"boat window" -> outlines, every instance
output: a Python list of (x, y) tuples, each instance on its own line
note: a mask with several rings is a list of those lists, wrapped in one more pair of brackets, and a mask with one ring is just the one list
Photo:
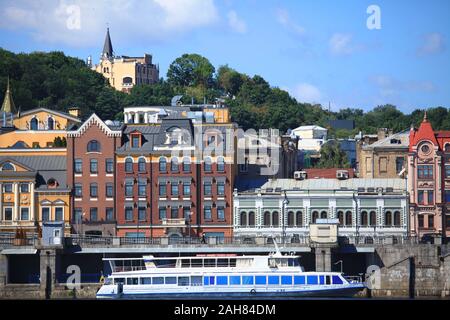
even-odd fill
[(121, 284), (125, 283), (125, 279), (123, 278), (114, 278), (114, 284), (123, 283)]
[(127, 285), (138, 285), (138, 278), (127, 278)]
[(268, 284), (271, 285), (279, 285), (279, 276), (268, 276)]
[(321, 285), (325, 284), (325, 276), (321, 275), (320, 277), (319, 275), (319, 284), (321, 284)]
[(191, 276), (191, 286), (201, 286), (202, 284), (202, 277), (200, 276)]
[(318, 284), (318, 281), (317, 276), (307, 276), (307, 282), (309, 285), (313, 285)]
[(284, 285), (292, 285), (292, 276), (281, 276), (281, 284)]
[(240, 276), (230, 276), (230, 285), (239, 285), (241, 284), (241, 280)]
[(253, 276), (242, 276), (242, 284), (245, 285), (253, 285), (254, 281), (254, 280)]
[(229, 259), (218, 259), (217, 264), (218, 267), (228, 267), (229, 263)]
[(188, 259), (182, 259), (182, 263), (181, 267), (184, 268), (189, 268), (190, 266), (190, 260)]
[(217, 285), (227, 285), (228, 283), (228, 277), (226, 276), (217, 276)]
[(176, 277), (165, 277), (165, 284), (176, 284)]
[(288, 264), (289, 266), (293, 266), (295, 267), (299, 266), (299, 262), (297, 258), (289, 258), (288, 260)]
[(333, 285), (334, 284), (343, 284), (343, 283), (342, 279), (338, 276), (332, 276)]
[(178, 286), (189, 286), (189, 277), (178, 277)]
[(201, 259), (192, 259), (191, 262), (191, 266), (194, 267), (202, 267), (203, 265), (203, 260)]
[(153, 277), (152, 282), (155, 285), (164, 284), (164, 278), (162, 277)]
[(256, 285), (266, 285), (266, 276), (255, 276), (255, 281)]
[(294, 276), (294, 283), (295, 285), (300, 284), (305, 284), (305, 276)]
[(236, 267), (236, 260), (237, 259), (234, 258), (230, 259), (230, 267)]
[(326, 279), (326, 285), (330, 285), (331, 283), (331, 276), (328, 276), (327, 274)]
[(140, 278), (140, 284), (144, 284), (148, 285), (152, 283), (152, 282), (150, 277), (142, 277), (144, 278)]
[(113, 279), (109, 278), (106, 278), (104, 282), (105, 285), (109, 285), (113, 284), (113, 280), (112, 282)]
[(216, 259), (205, 259), (204, 262), (204, 266), (207, 267), (216, 267)]

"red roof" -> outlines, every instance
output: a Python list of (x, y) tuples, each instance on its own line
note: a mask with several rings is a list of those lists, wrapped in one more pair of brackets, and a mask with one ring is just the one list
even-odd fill
[(307, 179), (322, 178), (327, 178), (336, 179), (336, 172), (339, 170), (344, 170), (348, 172), (349, 174), (349, 178), (354, 178), (354, 170), (350, 168), (351, 169), (337, 168), (329, 168), (325, 169), (317, 168), (312, 168), (310, 169), (305, 169), (303, 170), (307, 172)]

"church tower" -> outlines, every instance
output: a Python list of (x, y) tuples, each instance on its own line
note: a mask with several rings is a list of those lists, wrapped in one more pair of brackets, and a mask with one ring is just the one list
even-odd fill
[(7, 84), (7, 88), (2, 105), (1, 109), (0, 110), (0, 116), (2, 117), (2, 121), (1, 125), (4, 127), (12, 127), (13, 125), (13, 116), (17, 111), (13, 100), (12, 95), (10, 88), (10, 83), (9, 78), (8, 76)]
[(107, 31), (104, 44), (103, 51), (101, 57), (101, 59), (111, 59), (114, 57), (113, 53), (113, 49), (109, 31), (109, 28), (107, 28)]

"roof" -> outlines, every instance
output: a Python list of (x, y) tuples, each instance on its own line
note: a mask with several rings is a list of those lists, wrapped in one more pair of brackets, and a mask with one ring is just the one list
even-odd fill
[(354, 176), (354, 170), (352, 169), (331, 168), (327, 168), (323, 169), (319, 168), (311, 168), (309, 169), (305, 169), (303, 170), (307, 172), (307, 179), (324, 178), (329, 178), (334, 179), (336, 178), (336, 174), (338, 170), (344, 170), (348, 172), (349, 174), (349, 178), (353, 178)]
[(94, 113), (79, 127), (75, 129), (77, 130), (68, 131), (67, 133), (68, 137), (78, 137), (82, 135), (87, 129), (93, 125), (97, 125), (105, 135), (110, 136), (118, 137), (122, 136), (122, 125), (118, 128), (114, 126), (109, 126)]
[(329, 122), (328, 122), (331, 127), (335, 129), (340, 129), (353, 130), (355, 127), (355, 121), (353, 120), (329, 120)]
[(54, 110), (46, 108), (40, 107), (38, 108), (36, 108), (21, 112), (19, 117), (24, 116), (30, 114), (35, 113), (39, 111), (43, 111), (69, 119), (75, 122), (81, 123), (81, 120), (78, 118), (73, 116), (68, 113), (61, 111)]
[(113, 56), (113, 49), (111, 40), (109, 30), (109, 28), (107, 28), (107, 32), (106, 35), (103, 49), (102, 54), (102, 56), (109, 58)]
[(11, 156), (0, 156), (0, 163), (7, 160), (12, 160), (35, 170), (66, 170), (67, 166), (67, 160), (66, 156), (53, 156), (55, 155), (49, 156)]
[(295, 188), (302, 190), (338, 190), (344, 188), (351, 190), (356, 190), (359, 188), (392, 188), (395, 190), (402, 190), (406, 188), (406, 180), (398, 178), (374, 179), (370, 178), (355, 178), (346, 180), (330, 179), (308, 179), (304, 180), (286, 179), (280, 179), (270, 180), (262, 186), (262, 189), (272, 188), (274, 189), (279, 188), (287, 190), (292, 190)]
[(405, 130), (398, 133), (389, 136), (383, 139), (377, 141), (369, 145), (365, 145), (362, 147), (364, 150), (368, 150), (376, 148), (408, 148), (409, 146), (409, 130)]
[(317, 125), (307, 125), (303, 126), (300, 126), (292, 130), (293, 131), (297, 131), (314, 130), (328, 130), (325, 128), (321, 127)]
[(15, 106), (12, 96), (11, 89), (10, 91), (10, 87), (9, 76), (7, 82), (7, 87), (3, 102), (0, 110), (3, 114), (3, 112), (13, 114), (17, 112)]

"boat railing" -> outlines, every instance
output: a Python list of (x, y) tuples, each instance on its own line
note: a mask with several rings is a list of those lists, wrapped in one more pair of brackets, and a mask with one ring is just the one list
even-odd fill
[(144, 270), (147, 268), (144, 266), (115, 266), (113, 269), (114, 272), (122, 272), (135, 271), (139, 271)]
[(361, 283), (362, 281), (362, 277), (360, 276), (345, 276), (345, 279), (350, 283)]

